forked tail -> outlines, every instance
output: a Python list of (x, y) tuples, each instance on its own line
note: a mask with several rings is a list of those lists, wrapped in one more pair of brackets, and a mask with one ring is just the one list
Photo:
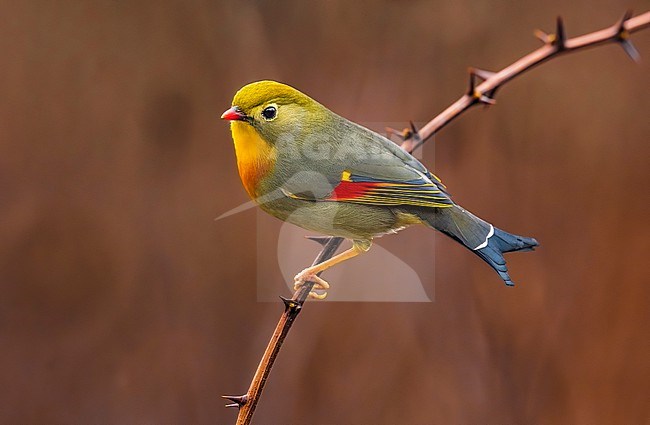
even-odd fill
[(468, 212), (458, 205), (452, 207), (432, 209), (421, 215), (427, 224), (449, 236), (462, 244), (484, 260), (494, 269), (508, 286), (514, 286), (508, 272), (503, 254), (507, 252), (532, 250), (539, 244), (535, 239), (511, 234), (497, 228)]

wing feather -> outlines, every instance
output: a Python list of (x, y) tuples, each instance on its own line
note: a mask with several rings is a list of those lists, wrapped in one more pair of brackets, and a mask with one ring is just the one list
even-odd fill
[(327, 129), (332, 132), (325, 136), (334, 155), (319, 158), (318, 162), (287, 160), (294, 168), (289, 174), (304, 172), (319, 176), (319, 179), (309, 178), (299, 178), (283, 182), (282, 189), (285, 195), (297, 199), (321, 202), (341, 202), (382, 206), (413, 206), (442, 208), (454, 205), (446, 188), (438, 178), (427, 170), (425, 166), (403, 149), (383, 136), (335, 115), (336, 122)]
[(344, 202), (380, 206), (402, 206), (406, 205), (435, 208), (451, 207), (453, 203), (447, 194), (436, 184), (424, 176), (404, 181), (396, 181), (354, 174), (344, 170), (340, 182), (328, 196), (320, 199), (316, 199), (294, 194), (290, 196), (297, 199)]

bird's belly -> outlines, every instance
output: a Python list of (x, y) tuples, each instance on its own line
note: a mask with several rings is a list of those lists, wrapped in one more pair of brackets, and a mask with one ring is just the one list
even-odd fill
[(263, 210), (280, 219), (291, 223), (308, 230), (327, 235), (343, 237), (351, 239), (368, 239), (397, 231), (411, 224), (415, 224), (415, 220), (406, 219), (404, 215), (389, 208), (340, 202), (319, 201), (315, 202), (285, 198), (260, 205)]

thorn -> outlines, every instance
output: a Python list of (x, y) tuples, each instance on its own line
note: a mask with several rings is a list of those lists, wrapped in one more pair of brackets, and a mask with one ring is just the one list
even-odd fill
[(411, 133), (411, 137), (417, 142), (421, 141), (421, 138), (419, 134), (419, 130), (412, 121), (409, 121), (411, 129), (410, 128)]
[(285, 306), (285, 308), (290, 308), (290, 307), (292, 303), (294, 301), (283, 296), (279, 296), (280, 300), (281, 299)]
[[(477, 101), (486, 105), (494, 105), (496, 102), (496, 100), (484, 93), (480, 92), (480, 91), (475, 89), (473, 92), (468, 94), (470, 96), (476, 101)], [(494, 93), (497, 89), (494, 89), (490, 92)]]
[(625, 23), (631, 18), (633, 13), (632, 10), (627, 10), (621, 19), (616, 23), (618, 32), (616, 38), (621, 45), (625, 52), (630, 58), (636, 62), (640, 62), (640, 54), (630, 40), (630, 35), (629, 31), (625, 27)]
[(494, 99), (498, 87), (491, 90), (485, 93), (482, 93), (476, 89), (476, 77), (480, 78), (484, 81), (491, 77), (496, 73), (476, 68), (470, 67), (468, 70), (470, 75), (469, 84), (469, 88), (468, 95), (479, 101), (481, 103), (488, 105), (492, 105), (496, 103)]
[(244, 394), (246, 395), (238, 396), (226, 396), (228, 395), (220, 396), (223, 398), (229, 400), (233, 402), (232, 404), (228, 404), (224, 407), (228, 408), (235, 407), (240, 408), (247, 403), (248, 399), (248, 395)]
[(470, 72), (485, 81), (495, 75), (496, 73), (490, 71), (484, 70), (478, 68), (470, 67)]
[(545, 44), (551, 44), (552, 41), (550, 36), (546, 33), (540, 29), (536, 29), (535, 31), (534, 29), (534, 36), (540, 40)]
[(329, 242), (330, 238), (331, 237), (325, 236), (306, 236), (305, 238), (313, 241), (318, 243), (323, 246), (327, 244)]
[(487, 92), (486, 91), (486, 96), (493, 100), (493, 103), (496, 103), (495, 97), (498, 89), (501, 87), (499, 86)]
[(386, 136), (390, 139), (393, 135), (399, 135), (400, 133), (400, 132), (390, 127), (385, 127)]
[(478, 101), (481, 103), (488, 105), (494, 105), (496, 102), (496, 100), (492, 98), (485, 95), (481, 95), (478, 97)]
[(300, 303), (291, 299), (286, 298), (282, 296), (280, 296), (280, 298), (283, 302), (286, 310), (293, 310), (297, 311), (301, 309), (302, 307)]
[(632, 43), (630, 40), (621, 40), (620, 43), (626, 54), (633, 60), (638, 63), (639, 62), (641, 57), (640, 54), (636, 48)]
[(558, 16), (556, 22), (556, 31), (554, 39), (552, 40), (552, 44), (556, 45), (559, 50), (563, 50), (565, 46), (566, 39), (566, 35), (564, 25), (561, 16)]
[(627, 34), (628, 37), (629, 35), (629, 31), (628, 33), (625, 27), (625, 23), (632, 17), (633, 13), (632, 9), (628, 9), (624, 14), (622, 18), (617, 22), (617, 26), (619, 34), (619, 38), (625, 31)]
[(469, 84), (468, 95), (474, 97), (476, 92), (475, 88), (476, 84), (475, 83), (475, 79), (476, 75), (473, 68), (469, 67), (471, 68), (468, 68), (469, 76)]
[(403, 141), (411, 137), (411, 133), (409, 129), (399, 130), (394, 129), (389, 127), (385, 127), (386, 132), (389, 138), (394, 135), (401, 139)]

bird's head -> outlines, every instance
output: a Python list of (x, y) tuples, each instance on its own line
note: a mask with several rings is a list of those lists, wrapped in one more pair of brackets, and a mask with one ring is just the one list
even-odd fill
[(233, 126), (246, 125), (252, 126), (267, 142), (274, 143), (284, 136), (295, 135), (302, 130), (307, 123), (313, 124), (323, 120), (328, 112), (323, 106), (306, 95), (290, 86), (273, 81), (258, 81), (247, 85), (240, 89), (235, 95), (232, 103), (232, 107), (223, 113), (221, 118), (232, 122)]

